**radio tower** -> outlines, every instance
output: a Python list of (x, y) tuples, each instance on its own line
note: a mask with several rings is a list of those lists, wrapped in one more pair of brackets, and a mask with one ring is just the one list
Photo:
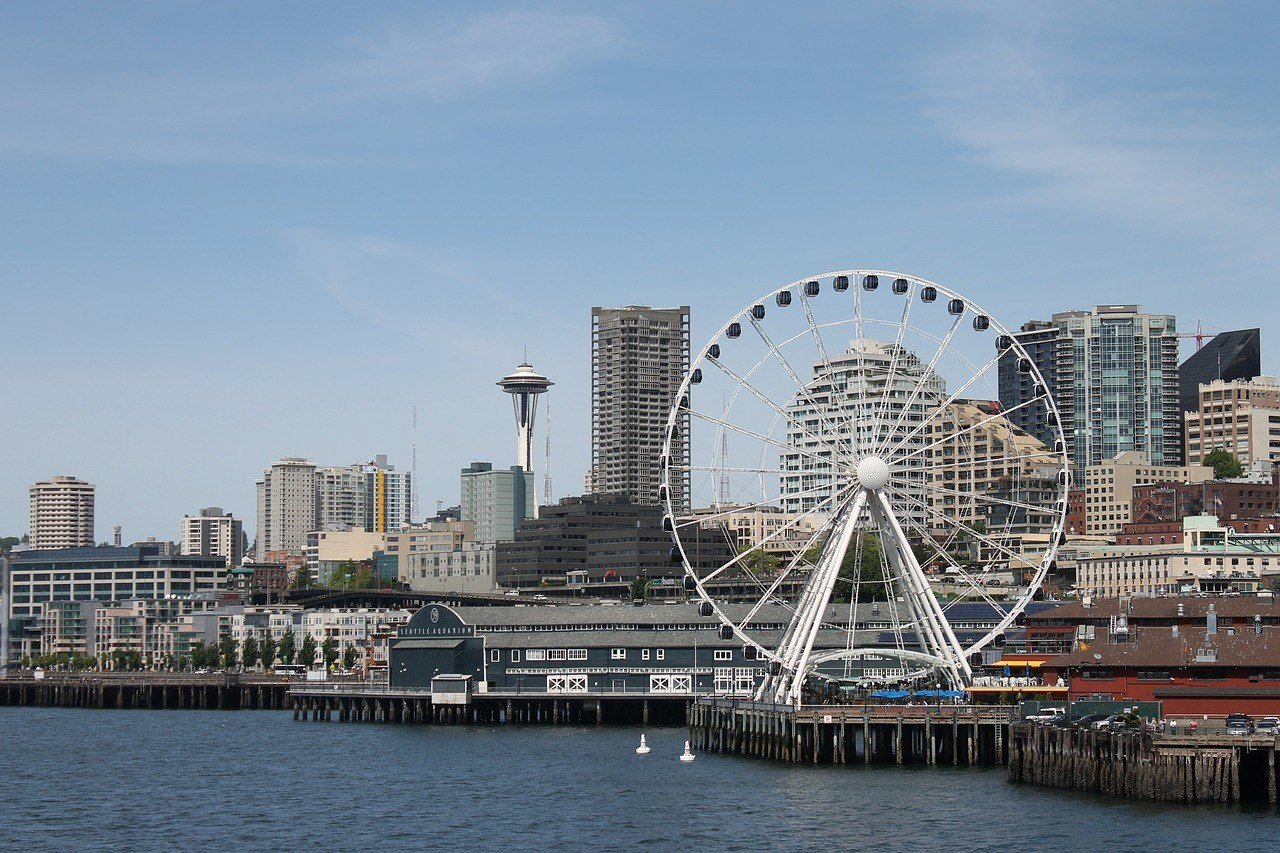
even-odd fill
[(411, 496), (410, 523), (416, 523), (420, 518), (418, 473), (416, 445), (417, 411), (415, 403), (412, 408), (411, 481)]
[(551, 506), (553, 499), (551, 472), (551, 464), (550, 401), (548, 400), (546, 405), (545, 418), (545, 453), (543, 487), (543, 506)]
[[(730, 483), (727, 469), (728, 463), (727, 434), (722, 426), (720, 431), (719, 454), (720, 458), (719, 463), (721, 470), (717, 485), (717, 500), (721, 507), (730, 503), (731, 497)], [(723, 407), (727, 413), (727, 401)]]

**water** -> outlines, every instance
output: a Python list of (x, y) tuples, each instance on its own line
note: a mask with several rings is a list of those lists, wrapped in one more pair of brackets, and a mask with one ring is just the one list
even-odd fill
[(1007, 784), (1003, 769), (794, 767), (702, 753), (692, 765), (680, 764), (684, 730), (649, 729), (650, 756), (636, 757), (639, 729), (548, 727), (461, 728), (298, 722), (280, 712), (113, 711), (0, 707), (0, 850), (340, 849), (563, 850), (820, 850), (931, 851), (1266, 850), (1280, 831), (1280, 816), (1265, 809), (1147, 805)]

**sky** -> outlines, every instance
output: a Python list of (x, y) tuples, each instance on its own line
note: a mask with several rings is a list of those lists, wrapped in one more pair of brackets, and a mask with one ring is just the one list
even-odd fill
[(551, 380), (552, 477), (556, 496), (580, 493), (589, 457), (590, 307), (690, 304), (695, 346), (756, 296), (811, 273), (856, 267), (904, 270), (969, 294), (1007, 325), (1099, 303), (1133, 302), (1215, 330), (1262, 326), (1264, 370), (1279, 370), (1267, 330), (1280, 302), (1280, 62), (1280, 11), (1269, 3), (663, 3), (26, 3), (0, 6), (0, 286), (7, 404), (0, 420), (0, 536), (27, 531), (27, 485), (59, 473), (97, 484), (97, 539), (176, 538), (182, 515), (219, 504), (255, 526), (254, 481), (269, 462), (286, 455), (345, 465), (383, 453), (408, 468), (416, 404), (420, 507), (457, 503), (458, 470), (474, 459), (514, 465), (515, 437), (510, 405), (493, 383), (527, 356)]

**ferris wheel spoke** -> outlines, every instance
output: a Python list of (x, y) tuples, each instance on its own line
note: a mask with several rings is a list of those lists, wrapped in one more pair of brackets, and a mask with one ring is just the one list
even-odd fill
[[(799, 288), (799, 295), (813, 341), (825, 370), (824, 374), (829, 382), (834, 382), (834, 369), (831, 363), (820, 328), (815, 320), (809, 298), (805, 293), (803, 288)], [(830, 404), (834, 397), (834, 393), (828, 393), (827, 414), (831, 414)], [(842, 418), (838, 421), (845, 426), (851, 426), (852, 418)], [(846, 455), (851, 458), (853, 454), (853, 449), (850, 445)], [(853, 436), (855, 430), (849, 429), (849, 435)]]
[(972, 500), (990, 504), (1002, 505), (1022, 509), (1039, 514), (1050, 514), (1053, 510), (1049, 507), (1032, 505), (1020, 502), (997, 498), (977, 492), (968, 492), (934, 485), (927, 487), (932, 491), (966, 498)]
[(836, 499), (838, 495), (832, 494), (812, 508), (796, 515), (771, 533), (763, 537), (746, 549), (741, 551), (726, 563), (714, 570), (705, 577), (700, 579), (704, 583), (713, 579), (738, 564), (753, 552), (762, 549), (764, 545), (776, 539), (787, 531), (795, 527), (806, 518), (813, 515)]
[(891, 441), (918, 398), (921, 390), (935, 373), (938, 360), (950, 344), (963, 318), (962, 314), (957, 315), (942, 341), (935, 350), (930, 360), (922, 373), (920, 380), (916, 382), (913, 391), (884, 438), (877, 441), (875, 453), (882, 455), (885, 448)]
[[(904, 351), (903, 347), (906, 331), (910, 327), (909, 320), (912, 304), (912, 298), (915, 293), (915, 282), (909, 282), (908, 289), (904, 297), (904, 304), (900, 322), (896, 331), (895, 340), (890, 355), (890, 366), (882, 394), (878, 414), (874, 419), (878, 430), (879, 424), (883, 423), (888, 413), (900, 354)], [(875, 447), (880, 441), (880, 437), (877, 433), (869, 446)]]
[(990, 462), (983, 462), (972, 459), (960, 460), (953, 462), (929, 465), (926, 470), (933, 471), (963, 469), (985, 468), (995, 463), (1007, 465), (1012, 462), (1031, 460), (1040, 460), (1044, 462), (1045, 467), (1055, 466), (1055, 457), (1051, 450), (1045, 450), (994, 459)]
[[(776, 591), (790, 574), (802, 565), (813, 569), (813, 564), (804, 559), (804, 555), (810, 550), (821, 536), (826, 532), (822, 527), (817, 527), (803, 546), (764, 592), (760, 599), (754, 604), (742, 621), (742, 625), (748, 624), (763, 606), (772, 599)], [(789, 603), (783, 605), (794, 614), (795, 607)]]
[(753, 384), (745, 377), (738, 374), (718, 359), (708, 358), (709, 362), (717, 367), (731, 379), (736, 382), (768, 407), (784, 418), (790, 423), (796, 424), (806, 436), (822, 446), (826, 447), (834, 452), (838, 452), (838, 447), (822, 436), (811, 431), (801, 423), (792, 419), (783, 407), (778, 404)]
[(829, 435), (839, 435), (832, 427), (822, 413), (822, 408), (795, 371), (783, 353), (773, 342), (759, 321), (753, 316), (749, 316), (750, 323), (760, 338), (772, 352), (776, 361), (787, 374), (795, 385), (797, 390), (797, 399), (804, 398), (813, 409), (823, 427)]
[(955, 392), (953, 393), (928, 417), (886, 451), (884, 455), (891, 455), (903, 446), (916, 435), (925, 430), (940, 417), (944, 416), (948, 408), (958, 400), (981, 378), (993, 367), (998, 363), (999, 354), (980, 368), (973, 370), (967, 359), (963, 359), (972, 376)]
[[(704, 516), (689, 517), (685, 520), (674, 523), (677, 530), (732, 516), (754, 509), (774, 506), (780, 498), (772, 497), (750, 504), (736, 505), (731, 509)], [(820, 492), (832, 490), (832, 486), (828, 485), (813, 487), (802, 492), (790, 493), (786, 497), (801, 497)]]
[(794, 453), (808, 457), (824, 465), (831, 465), (834, 460), (819, 455), (755, 432), (714, 416), (690, 409), (689, 413), (694, 417), (759, 441), (779, 448), (789, 453)]
[(925, 445), (905, 455), (894, 459), (898, 463), (908, 460), (927, 452), (938, 446), (954, 440), (960, 436), (970, 433), (983, 426), (1034, 403), (1046, 399), (1046, 395), (1042, 394), (979, 421), (953, 434)]
[(900, 490), (891, 490), (895, 496), (923, 509), (947, 523), (953, 525), (996, 550), (1006, 555), (1013, 560), (1023, 564), (1024, 569), (1034, 566), (1026, 558), (1012, 551), (971, 527), (948, 515)]

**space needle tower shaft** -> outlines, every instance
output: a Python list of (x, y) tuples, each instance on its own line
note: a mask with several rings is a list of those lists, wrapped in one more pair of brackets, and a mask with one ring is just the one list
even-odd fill
[(531, 364), (526, 362), (517, 366), (515, 370), (497, 383), (512, 399), (517, 428), (517, 463), (525, 472), (532, 473), (532, 443), (538, 396), (546, 392), (554, 383), (534, 370)]

